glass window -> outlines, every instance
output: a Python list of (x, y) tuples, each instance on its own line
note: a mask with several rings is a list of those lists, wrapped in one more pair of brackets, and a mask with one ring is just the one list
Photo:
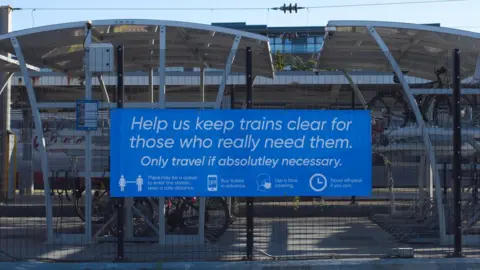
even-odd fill
[(177, 72), (183, 72), (184, 70), (184, 68), (182, 67), (166, 67), (166, 71)]
[(293, 48), (291, 43), (285, 43), (283, 50), (284, 53), (291, 53)]
[(294, 44), (293, 47), (293, 52), (296, 53), (302, 53), (306, 52), (305, 47), (307, 45), (303, 44)]
[(208, 68), (205, 68), (205, 71), (223, 71), (223, 69)]
[(301, 45), (307, 44), (307, 39), (304, 37), (297, 37), (293, 39), (292, 38), (292, 43), (295, 44), (303, 44)]
[(271, 48), (272, 52), (281, 51), (281, 49), (282, 45), (280, 44), (271, 44)]
[(314, 44), (315, 42), (315, 37), (308, 37), (307, 40), (308, 44)]
[(305, 50), (309, 53), (319, 52), (318, 51), (317, 47), (319, 47), (315, 44), (307, 44), (307, 49)]

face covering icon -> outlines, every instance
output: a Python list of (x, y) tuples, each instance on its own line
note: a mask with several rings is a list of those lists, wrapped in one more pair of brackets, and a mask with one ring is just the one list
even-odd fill
[(268, 174), (262, 173), (257, 176), (256, 181), (257, 185), (257, 189), (260, 191), (266, 191), (270, 189), (271, 189), (272, 185), (270, 177)]
[(266, 189), (270, 189), (271, 187), (271, 183), (267, 181), (265, 181), (263, 185), (264, 188)]

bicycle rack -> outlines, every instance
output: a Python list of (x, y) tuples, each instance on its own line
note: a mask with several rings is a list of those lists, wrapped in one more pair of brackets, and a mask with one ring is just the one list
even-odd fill
[[(141, 215), (145, 220), (149, 219), (134, 206), (134, 200), (128, 197), (125, 201), (125, 214), (126, 218), (125, 241), (144, 241), (155, 240), (162, 244), (204, 244), (205, 238), (205, 207), (206, 201), (204, 197), (199, 197), (199, 206), (200, 210), (198, 226), (198, 233), (195, 235), (170, 235), (165, 233), (165, 198), (161, 197), (158, 200), (158, 228), (156, 228), (152, 220), (147, 221), (147, 225), (157, 234), (157, 237), (138, 237), (134, 236), (134, 232), (133, 218), (134, 214)], [(182, 108), (209, 108), (220, 109), (224, 106), (229, 103), (230, 99), (224, 92), (230, 69), (241, 37), (237, 36), (233, 43), (231, 51), (226, 64), (226, 68), (223, 74), (219, 87), (216, 102), (212, 103), (204, 102), (185, 102)], [(168, 104), (165, 100), (165, 93), (160, 90), (159, 103), (154, 103), (153, 99), (150, 107), (155, 108), (165, 109)], [(100, 232), (106, 229), (109, 223), (116, 219), (114, 214), (101, 229), (93, 235), (96, 239), (100, 236)], [(166, 39), (166, 26), (160, 26), (160, 44), (164, 43)], [(165, 77), (159, 79), (159, 89), (165, 89)], [(165, 75), (165, 66), (160, 64), (159, 72), (160, 77)], [(91, 156), (92, 146), (86, 147), (85, 157)], [(91, 82), (86, 82), (86, 90), (90, 91), (91, 86)], [(91, 208), (91, 201), (87, 200), (86, 206)], [(150, 80), (150, 84), (149, 88), (153, 88), (153, 80)], [(160, 54), (160, 58), (165, 57), (165, 54)], [(88, 185), (85, 192), (90, 192)], [(202, 79), (200, 88), (204, 87)], [(91, 176), (91, 172), (86, 172), (87, 175)]]
[[(384, 153), (395, 151), (404, 151), (404, 153), (415, 155), (420, 155), (424, 148), (420, 151), (414, 151), (420, 147), (417, 143), (408, 148), (408, 141), (416, 137), (421, 137), (421, 131), (417, 128), (412, 128), (408, 127), (396, 129), (386, 136), (390, 138), (389, 145), (384, 147), (381, 146), (376, 149)], [(463, 133), (463, 148), (466, 156), (472, 156), (476, 153), (480, 152), (480, 143), (477, 141), (480, 130), (476, 119), (479, 117), (480, 113), (475, 109), (469, 110), (466, 107), (466, 118), (464, 124), (466, 128)], [(390, 232), (401, 239), (407, 241), (414, 240), (414, 242), (422, 241), (422, 237), (427, 237), (428, 241), (437, 241), (432, 238), (433, 234), (427, 233), (422, 236), (421, 233), (408, 234), (406, 230), (396, 228), (394, 221), (396, 216), (389, 214), (391, 222), (388, 218), (377, 216), (372, 218), (381, 226), (385, 227)], [(480, 208), (476, 202), (475, 204), (476, 188), (474, 183), (468, 185), (468, 189), (472, 197), (468, 203), (464, 204), (463, 208), (464, 216), (464, 223), (463, 230), (465, 232), (480, 220)], [(431, 172), (427, 169), (426, 158), (422, 157), (420, 164), (419, 189), (418, 195), (420, 200), (423, 200), (424, 178), (428, 179), (427, 187), (430, 201), (434, 199), (433, 184)], [(434, 149), (450, 149), (449, 146), (441, 146), (438, 142), (447, 142), (451, 141), (452, 131), (440, 127), (432, 127), (427, 129), (432, 136), (434, 145)], [(453, 236), (449, 234), (451, 225), (451, 217), (447, 214), (445, 219), (447, 235), (444, 236), (444, 243), (448, 243), (453, 242)], [(446, 214), (451, 211), (448, 196), (447, 188), (445, 187), (442, 200)], [(427, 107), (425, 112), (429, 119), (435, 119), (433, 101)], [(437, 150), (435, 155), (439, 157), (448, 156), (451, 150), (441, 151)], [(433, 221), (438, 223), (438, 216), (435, 209), (431, 210), (435, 210), (432, 216), (435, 220), (429, 219), (429, 224), (434, 225)], [(443, 164), (437, 165), (437, 169), (441, 166), (443, 170), (447, 170), (447, 166)], [(476, 239), (480, 238), (480, 236), (467, 235), (467, 238)], [(421, 216), (429, 215), (421, 209), (418, 209)], [(449, 89), (434, 89), (433, 94), (440, 91), (445, 91)], [(426, 231), (439, 228), (429, 227), (425, 227)], [(403, 219), (414, 213), (403, 215)], [(420, 89), (416, 89), (416, 93), (421, 93)], [(405, 151), (410, 147), (412, 151)], [(428, 93), (429, 89), (423, 89)], [(474, 242), (479, 240), (469, 240)], [(446, 177), (446, 171), (443, 176)], [(480, 89), (476, 92), (480, 93)], [(474, 169), (468, 170), (473, 171)]]

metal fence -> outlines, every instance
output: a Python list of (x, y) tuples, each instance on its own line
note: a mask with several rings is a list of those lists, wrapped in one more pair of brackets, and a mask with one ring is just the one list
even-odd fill
[[(253, 109), (358, 110), (368, 109), (372, 111), (372, 197), (271, 197), (253, 198), (253, 215), (247, 218), (247, 198), (206, 198), (206, 211), (211, 217), (202, 230), (199, 214), (200, 198), (137, 198), (125, 200), (125, 228), (118, 228), (118, 201), (109, 197), (109, 105), (103, 106), (99, 113), (99, 129), (91, 132), (93, 145), (91, 164), (91, 195), (86, 194), (85, 132), (75, 130), (75, 107), (42, 109), (41, 114), (47, 149), (50, 190), (44, 192), (38, 138), (35, 134), (31, 108), (22, 74), (16, 74), (12, 80), (12, 113), (11, 122), (13, 153), (12, 171), (16, 172), (8, 181), (13, 185), (11, 197), (0, 206), (0, 261), (48, 260), (59, 261), (143, 261), (317, 259), (324, 258), (445, 257), (453, 252), (454, 211), (452, 168), (453, 149), (452, 60), (446, 59), (444, 69), (437, 67), (431, 70), (438, 75), (438, 81), (429, 81), (405, 75), (427, 127), (435, 152), (436, 164), (431, 167), (421, 131), (398, 77), (391, 73), (359, 71), (324, 71), (278, 72), (275, 79), (254, 78), (252, 105)], [(462, 169), (461, 186), (463, 253), (468, 257), (477, 257), (480, 250), (478, 188), (479, 183), (478, 162), (479, 112), (477, 107), (480, 85), (466, 79), (462, 83), (461, 113), (462, 121)], [(166, 75), (166, 102), (214, 102), (223, 73), (211, 71), (204, 74), (197, 72), (171, 72)], [(85, 98), (85, 82), (59, 73), (31, 73), (31, 78), (38, 102), (72, 103)], [(124, 74), (124, 104), (157, 102), (159, 94), (157, 71)], [(246, 109), (248, 104), (245, 74), (231, 74), (227, 82), (222, 109)], [(117, 72), (93, 78), (92, 98), (104, 104), (117, 102)], [(253, 247), (247, 245), (247, 221), (253, 222)], [(51, 200), (52, 220), (47, 219), (46, 195)], [(124, 235), (120, 249), (125, 255), (119, 258), (118, 235)], [(86, 214), (85, 203), (89, 198), (92, 207), (90, 216)], [(53, 238), (49, 240), (47, 228), (50, 221), (53, 229)], [(355, 88), (359, 89), (367, 104), (362, 103)], [(443, 236), (441, 216), (446, 218)]]

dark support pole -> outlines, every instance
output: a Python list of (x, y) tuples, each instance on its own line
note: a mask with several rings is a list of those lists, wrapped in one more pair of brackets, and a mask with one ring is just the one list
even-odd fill
[[(0, 97), (0, 156), (3, 158), (0, 158), (0, 200), (3, 201), (8, 198), (8, 174), (10, 159), (7, 157), (10, 150), (9, 142), (10, 122), (11, 106), (10, 108), (11, 101), (11, 85), (9, 82)], [(0, 6), (0, 34), (5, 34), (11, 31), (12, 25), (11, 21), (13, 9), (9, 6)], [(0, 72), (0, 88), (6, 81), (7, 77), (7, 73)]]
[(447, 195), (448, 187), (447, 174), (448, 170), (447, 163), (444, 163), (443, 178), (444, 176), (444, 203), (447, 203)]
[(231, 85), (230, 92), (230, 97), (231, 109), (235, 109), (235, 90), (234, 85)]
[[(355, 110), (355, 91), (352, 87), (351, 96), (351, 109), (354, 110)], [(356, 196), (352, 196), (351, 199), (351, 203), (349, 204), (354, 205), (356, 204)]]
[(473, 204), (476, 205), (478, 201), (478, 183), (476, 177), (476, 162), (474, 161), (472, 161), (470, 173), (471, 181), (473, 188), (474, 186), (472, 193), (473, 200)]
[[(123, 261), (124, 257), (124, 198), (118, 198), (117, 201), (117, 254), (116, 261)], [(124, 48), (122, 44), (117, 47), (117, 108), (122, 110), (124, 103)], [(109, 184), (112, 184), (111, 180)]]
[[(253, 253), (254, 233), (253, 231), (254, 227), (253, 217), (254, 213), (253, 204), (253, 197), (247, 197), (247, 206), (246, 210), (247, 220), (247, 259), (252, 261), (253, 257)], [(246, 95), (247, 109), (251, 109), (253, 106), (252, 102), (253, 96), (253, 85), (252, 62), (252, 51), (250, 47), (247, 47), (246, 52)]]
[(460, 98), (461, 91), (460, 70), (460, 53), (459, 49), (455, 49), (453, 55), (454, 63), (453, 82), (454, 80), (453, 91), (453, 165), (452, 169), (453, 173), (454, 193), (454, 257), (462, 257), (462, 243), (461, 220), (461, 147), (461, 139)]
[[(235, 197), (231, 197), (230, 214), (230, 218), (234, 220), (234, 215), (237, 214), (238, 214), (238, 205), (237, 198)], [(230, 109), (235, 109), (235, 85), (232, 84), (230, 87), (230, 105), (231, 103)]]

